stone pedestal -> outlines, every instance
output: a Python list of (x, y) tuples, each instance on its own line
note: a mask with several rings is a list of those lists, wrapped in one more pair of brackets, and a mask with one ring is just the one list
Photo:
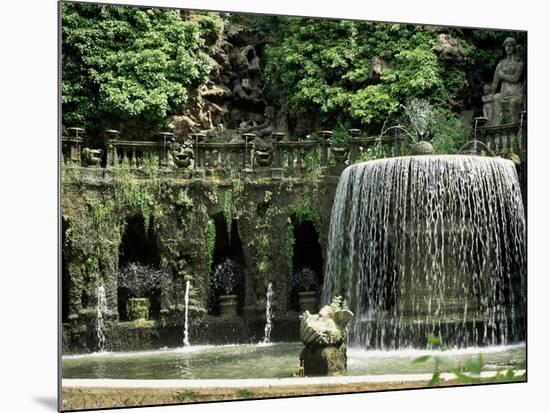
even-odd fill
[(317, 307), (317, 300), (316, 295), (318, 294), (314, 291), (308, 291), (304, 292), (299, 292), (299, 308), (300, 312), (308, 311), (312, 313), (316, 311)]
[(238, 295), (220, 295), (219, 300), (220, 316), (225, 317), (232, 317), (237, 315)]
[(341, 375), (346, 370), (347, 360), (346, 345), (343, 342), (339, 345), (317, 346), (309, 346), (304, 348), (300, 355), (300, 361), (304, 368), (304, 375), (308, 376), (323, 375)]

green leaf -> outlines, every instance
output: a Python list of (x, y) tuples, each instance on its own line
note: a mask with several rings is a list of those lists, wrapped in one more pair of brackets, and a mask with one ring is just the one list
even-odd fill
[(440, 383), (440, 373), (441, 372), (437, 371), (435, 372), (434, 372), (432, 377), (430, 381), (428, 382), (428, 386), (431, 387), (438, 386)]
[(425, 356), (421, 356), (414, 359), (412, 363), (415, 364), (421, 364), (426, 362), (432, 357), (429, 355), (423, 355)]
[(432, 334), (433, 333), (429, 333), (427, 337), (428, 343), (434, 347), (438, 347), (441, 346), (441, 338)]
[(479, 375), (482, 370), (484, 362), (481, 353), (480, 353), (476, 359), (469, 359), (466, 364), (466, 369), (471, 373)]

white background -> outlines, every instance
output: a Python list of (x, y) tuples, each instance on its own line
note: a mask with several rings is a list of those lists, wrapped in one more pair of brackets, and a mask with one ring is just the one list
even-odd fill
[[(12, 0), (3, 3), (0, 15), (1, 45), (0, 81), (1, 125), (0, 255), (2, 262), (0, 269), (0, 376), (2, 380), (0, 395), (0, 411), (5, 412), (31, 412), (54, 411), (57, 385), (57, 320), (56, 316), (57, 276), (57, 5), (55, 0)], [(434, 390), (405, 391), (339, 396), (326, 396), (260, 401), (223, 403), (126, 410), (144, 412), (241, 412), (298, 410), (326, 412), (348, 409), (352, 411), (414, 412), (547, 411), (544, 394), (548, 386), (548, 293), (550, 289), (548, 267), (548, 202), (549, 132), (544, 126), (550, 118), (548, 78), (548, 14), (541, 2), (495, 1), (373, 1), (360, 3), (352, 0), (339, 0), (330, 2), (286, 0), (263, 2), (242, 0), (146, 1), (129, 2), (135, 4), (300, 15), (519, 29), (528, 29), (529, 129), (529, 224), (528, 229), (529, 277), (528, 383)]]

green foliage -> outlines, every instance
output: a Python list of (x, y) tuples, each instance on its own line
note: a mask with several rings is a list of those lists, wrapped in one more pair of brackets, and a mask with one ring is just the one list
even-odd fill
[[(340, 121), (362, 126), (372, 132), (378, 132), (384, 121), (398, 110), (400, 104), (416, 98), (427, 99), (438, 108), (457, 109), (464, 104), (469, 105), (471, 96), (480, 93), (474, 79), (480, 77), (490, 82), (496, 63), (503, 57), (502, 40), (511, 35), (518, 39), (518, 56), (524, 55), (525, 33), (449, 28), (449, 34), (462, 46), (463, 54), (452, 59), (440, 58), (437, 48), (439, 34), (420, 25), (416, 25), (279, 17), (265, 22), (273, 39), (266, 47), (264, 78), (268, 95), (291, 113), (296, 119), (305, 118), (318, 126), (334, 124)], [(374, 56), (380, 57), (386, 64), (379, 79), (374, 78), (369, 72)]]
[[(454, 374), (459, 382), (463, 384), (495, 383), (504, 382), (525, 381), (525, 374), (517, 375), (511, 367), (504, 372), (498, 370), (494, 376), (486, 378), (481, 377), (484, 365), (483, 357), (480, 353), (476, 358), (468, 359), (463, 366), (459, 366), (452, 364), (444, 357), (437, 355), (425, 355), (418, 357), (411, 362), (414, 364), (423, 364), (432, 361), (434, 364), (434, 370), (432, 376), (427, 385), (430, 387), (439, 386), (441, 383), (441, 375), (443, 371), (448, 371)], [(427, 337), (428, 342), (431, 347), (435, 349), (445, 350), (442, 344), (441, 338), (430, 333)]]
[(93, 135), (107, 128), (132, 128), (135, 132), (147, 133), (162, 126), (167, 115), (187, 102), (189, 88), (197, 86), (205, 81), (211, 68), (210, 59), (202, 49), (204, 42), (203, 36), (213, 30), (218, 30), (222, 20), (214, 14), (208, 14), (204, 21), (183, 21), (178, 10), (154, 9), (106, 5), (62, 3), (62, 108), (63, 124), (67, 126), (76, 125), (84, 127)]
[[(269, 205), (263, 213), (259, 213), (255, 218), (255, 234), (252, 243), (255, 247), (256, 252), (255, 257), (258, 283), (264, 288), (266, 288), (268, 284), (271, 267), (271, 263), (273, 252), (273, 245), (271, 241), (274, 238), (271, 232), (273, 228), (273, 219), (283, 214), (284, 210), (274, 205)], [(264, 199), (272, 197), (268, 194), (268, 190), (264, 195)]]
[[(207, 222), (205, 234), (205, 244), (206, 266), (206, 276), (208, 280), (211, 272), (214, 255), (215, 244), (216, 238), (216, 232), (214, 220), (210, 219)], [(209, 285), (209, 282), (205, 284)]]
[[(339, 120), (348, 120), (365, 125), (381, 125), (388, 113), (396, 110), (399, 103), (414, 97), (428, 97), (436, 101), (443, 101), (445, 93), (441, 67), (434, 49), (436, 34), (423, 30), (420, 26), (328, 20), (289, 18), (281, 18), (273, 32), (275, 40), (267, 46), (266, 81), (273, 96), (288, 107), (291, 113), (301, 116), (318, 117), (321, 124), (329, 124)], [(368, 74), (373, 56), (378, 56), (391, 63), (383, 73), (379, 82), (373, 81)]]
[(193, 209), (193, 199), (189, 196), (187, 188), (180, 190), (178, 194), (177, 198), (175, 202), (176, 214), (181, 225), (184, 221), (185, 214)]
[(350, 135), (346, 126), (342, 123), (338, 123), (338, 124), (334, 130), (330, 142), (333, 147), (345, 148), (349, 148), (350, 144)]
[(364, 162), (368, 161), (382, 158), (385, 156), (384, 153), (383, 145), (381, 144), (376, 144), (365, 149), (361, 152), (358, 158), (355, 163)]
[(430, 130), (431, 137), (431, 143), (434, 149), (437, 154), (450, 154), (457, 153), (463, 144), (470, 139), (471, 127), (469, 123), (466, 119), (462, 118), (448, 110), (437, 108), (434, 109), (433, 118)]
[(227, 228), (228, 238), (231, 239), (231, 232), (234, 213), (233, 192), (231, 188), (224, 193), (223, 206), (223, 214)]
[(138, 214), (143, 217), (145, 229), (149, 229), (149, 224), (153, 222), (155, 230), (158, 230), (159, 222), (164, 214), (161, 204), (162, 189), (163, 184), (159, 178), (159, 172), (158, 167), (150, 167), (147, 172), (149, 179), (141, 180), (137, 178), (132, 172), (130, 165), (124, 163), (119, 165), (115, 170), (114, 183), (114, 207), (119, 211), (123, 211), (127, 214)]
[(285, 253), (287, 260), (287, 265), (289, 277), (292, 273), (293, 269), (293, 260), (295, 241), (296, 243), (294, 232), (294, 225), (291, 218), (289, 217), (286, 224), (285, 229)]
[(342, 310), (347, 308), (347, 304), (344, 298), (340, 296), (335, 296), (332, 300), (330, 304), (331, 311), (337, 311)]

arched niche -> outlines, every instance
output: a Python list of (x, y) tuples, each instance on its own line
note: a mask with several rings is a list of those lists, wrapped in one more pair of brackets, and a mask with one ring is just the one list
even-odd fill
[(317, 296), (317, 301), (322, 287), (323, 279), (323, 256), (318, 233), (312, 221), (299, 219), (294, 214), (290, 217), (292, 225), (292, 229), (294, 240), (292, 260), (291, 277), (289, 296), (289, 308), (293, 310), (299, 310), (298, 297), (301, 288), (292, 280), (296, 277), (293, 275), (305, 269), (311, 269), (315, 274), (315, 280)]
[(238, 314), (242, 313), (244, 303), (245, 291), (245, 284), (244, 271), (246, 265), (243, 252), (242, 241), (239, 234), (238, 223), (235, 219), (231, 221), (230, 232), (224, 216), (221, 212), (211, 217), (215, 226), (215, 240), (212, 263), (210, 271), (210, 277), (212, 292), (209, 305), (209, 311), (215, 315), (219, 314), (218, 298), (222, 293), (216, 289), (212, 282), (217, 266), (227, 259), (234, 261), (240, 270), (240, 276), (235, 287), (234, 293), (239, 297), (237, 310)]
[[(118, 265), (119, 271), (117, 278), (118, 284), (117, 296), (119, 317), (121, 321), (126, 321), (129, 319), (126, 307), (128, 299), (136, 296), (132, 289), (124, 287), (121, 278), (123, 269), (132, 264), (150, 267), (154, 269), (159, 269), (160, 265), (160, 259), (157, 238), (153, 228), (153, 222), (149, 222), (147, 229), (145, 226), (145, 221), (142, 215), (134, 215), (127, 218), (125, 229), (121, 242), (119, 252), (119, 261)], [(160, 286), (148, 290), (142, 295), (150, 300), (149, 319), (158, 319), (160, 314)]]

